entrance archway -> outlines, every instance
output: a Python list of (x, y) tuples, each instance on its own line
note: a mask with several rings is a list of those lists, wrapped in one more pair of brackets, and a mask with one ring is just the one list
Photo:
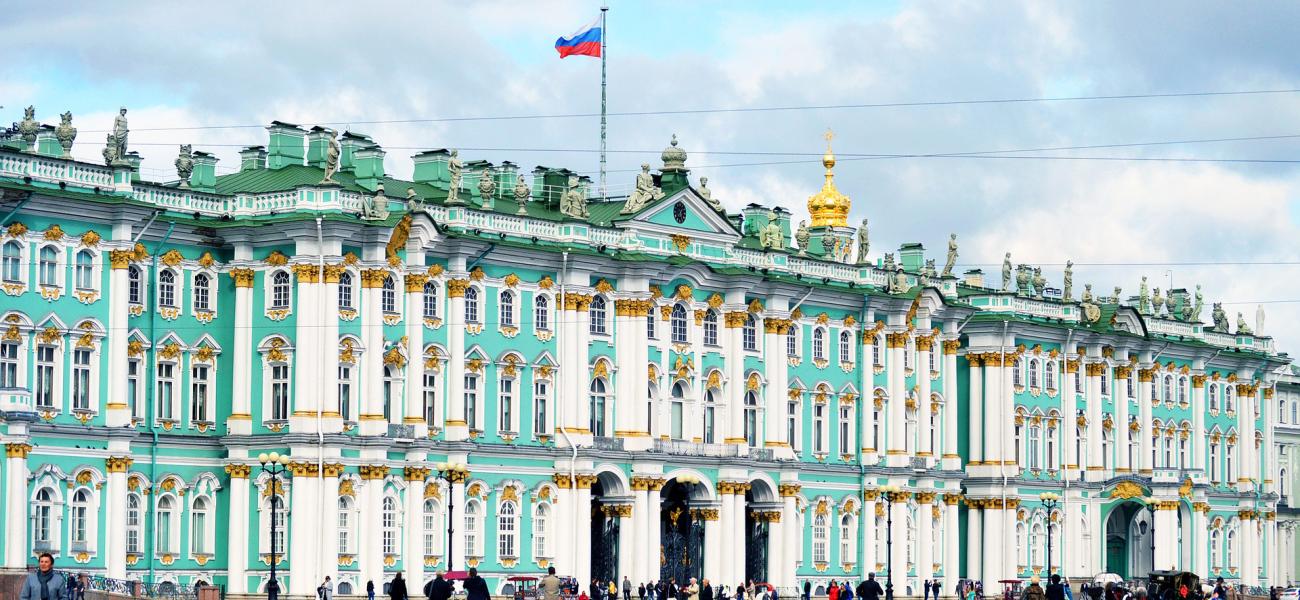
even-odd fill
[(750, 486), (745, 495), (746, 508), (745, 531), (745, 581), (769, 582), (769, 554), (772, 522), (779, 522), (781, 506), (780, 500), (769, 482), (762, 479), (756, 479), (750, 482)]
[(661, 490), (660, 531), (660, 580), (668, 582), (686, 583), (692, 577), (703, 579), (705, 526), (697, 511), (692, 510), (691, 501), (701, 493), (695, 489), (702, 486), (697, 483), (683, 483), (674, 478), (668, 481)]
[(622, 481), (611, 472), (600, 472), (591, 487), (590, 566), (591, 577), (602, 582), (616, 581), (618, 576), (620, 552), (631, 550), (621, 548), (619, 543), (622, 517), (631, 509), (630, 498), (626, 497)]
[(1144, 577), (1152, 570), (1154, 530), (1150, 512), (1141, 504), (1136, 502), (1124, 502), (1113, 507), (1105, 523), (1105, 545), (1106, 571), (1116, 574), (1125, 579), (1136, 577)]

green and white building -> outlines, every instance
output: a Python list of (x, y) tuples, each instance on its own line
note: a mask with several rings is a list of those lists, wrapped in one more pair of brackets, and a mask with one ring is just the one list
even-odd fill
[[(850, 199), (835, 188), (829, 149), (823, 188), (807, 202), (812, 224), (801, 236), (786, 209), (754, 206), (728, 214), (691, 175), (676, 140), (641, 189), (613, 186), (605, 200), (587, 179), (565, 169), (468, 162), (443, 149), (415, 154), (411, 182), (387, 176), (383, 147), (359, 132), (339, 136), (337, 173), (326, 178), (335, 132), (275, 122), (266, 145), (243, 150), (238, 171), (217, 176), (215, 156), (194, 152), (179, 181), (145, 181), (133, 152), (103, 165), (65, 158), (54, 128), (0, 138), (0, 438), (6, 449), (0, 480), (3, 568), (20, 571), (48, 550), (62, 569), (183, 586), (214, 581), (236, 595), (263, 591), (273, 554), (287, 594), (306, 596), (329, 574), (346, 596), (395, 576), (422, 583), (440, 568), (475, 566), (501, 591), (508, 577), (553, 567), (584, 580), (628, 575), (634, 582), (699, 574), (730, 585), (748, 577), (789, 586), (891, 572), (901, 594), (937, 577), (951, 591), (960, 577), (996, 581), (1040, 573), (1050, 570), (1081, 578), (1108, 571), (1139, 578), (1155, 564), (1259, 586), (1295, 577), (1294, 527), (1278, 529), (1279, 487), (1275, 385), (1288, 360), (1270, 338), (1201, 323), (1191, 295), (1179, 290), (1153, 311), (1146, 297), (1074, 299), (1028, 274), (1006, 283), (937, 272), (918, 243), (868, 257), (848, 219)], [(291, 456), (290, 475), (274, 487), (255, 457), (271, 450)], [(467, 466), (444, 479), (435, 467), (443, 461)], [(1039, 496), (1048, 491), (1062, 496), (1050, 513)], [(270, 535), (273, 503), (281, 534)]]

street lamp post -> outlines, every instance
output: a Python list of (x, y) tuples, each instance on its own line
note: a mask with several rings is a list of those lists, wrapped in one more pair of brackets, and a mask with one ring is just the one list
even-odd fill
[(1051, 492), (1043, 492), (1039, 497), (1042, 504), (1047, 512), (1047, 552), (1046, 550), (1047, 567), (1046, 571), (1049, 581), (1052, 574), (1052, 512), (1056, 507), (1060, 499), (1058, 494)]
[(276, 555), (278, 498), (279, 480), (290, 461), (288, 455), (281, 455), (277, 452), (260, 453), (258, 457), (262, 470), (269, 475), (270, 496), (270, 576), (266, 588), (269, 600), (277, 600), (279, 593), (279, 586), (276, 575)]
[(441, 462), (436, 465), (439, 477), (448, 483), (447, 504), (448, 508), (447, 519), (447, 572), (453, 571), (454, 531), (454, 505), (455, 495), (450, 488), (455, 484), (464, 482), (468, 478), (469, 472), (467, 466), (461, 463)]
[(884, 498), (887, 504), (887, 536), (886, 540), (887, 544), (887, 567), (885, 591), (885, 600), (893, 600), (894, 596), (893, 592), (892, 573), (892, 507), (895, 495), (901, 490), (898, 486), (890, 485), (879, 487), (879, 491)]

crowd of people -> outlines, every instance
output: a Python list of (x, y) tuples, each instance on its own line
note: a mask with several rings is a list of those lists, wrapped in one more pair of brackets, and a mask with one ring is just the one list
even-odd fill
[[(752, 581), (742, 582), (733, 587), (722, 585), (715, 586), (708, 578), (698, 579), (692, 576), (688, 581), (679, 582), (674, 578), (664, 580), (639, 583), (635, 585), (625, 576), (621, 582), (593, 579), (588, 589), (579, 592), (577, 600), (631, 600), (634, 596), (638, 600), (776, 600), (770, 585)], [(552, 568), (548, 577), (554, 577)], [(546, 596), (546, 600), (555, 600), (549, 596)]]

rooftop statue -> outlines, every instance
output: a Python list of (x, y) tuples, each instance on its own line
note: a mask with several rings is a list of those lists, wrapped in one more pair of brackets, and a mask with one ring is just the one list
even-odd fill
[(1181, 319), (1185, 322), (1191, 322), (1194, 308), (1191, 299), (1185, 299), (1182, 307), (1181, 308)]
[(194, 163), (191, 144), (180, 145), (178, 156), (174, 163), (180, 182), (179, 188), (189, 188), (189, 181), (193, 171)]
[(572, 175), (568, 177), (567, 188), (561, 199), (560, 206), (561, 213), (572, 218), (583, 219), (587, 218), (589, 214), (587, 207), (586, 196), (580, 188), (580, 182), (578, 177)]
[(641, 166), (641, 172), (636, 177), (635, 189), (629, 196), (620, 214), (631, 214), (639, 211), (654, 201), (661, 199), (663, 195), (662, 189), (654, 185), (653, 176), (650, 172), (650, 165), (644, 162)]
[(1121, 302), (1122, 292), (1122, 286), (1114, 286), (1113, 294), (1110, 300), (1112, 304), (1118, 304)]
[(449, 177), (449, 185), (446, 203), (450, 205), (459, 204), (463, 203), (460, 197), (460, 190), (462, 182), (462, 173), (463, 165), (458, 156), (458, 150), (452, 149), (450, 152), (447, 166)]
[(810, 232), (806, 220), (802, 220), (795, 234), (795, 240), (798, 244), (800, 256), (806, 256), (810, 239)]
[(864, 218), (860, 227), (857, 233), (857, 264), (862, 265), (869, 263), (868, 257), (870, 245), (868, 227), (868, 219)]
[(406, 191), (406, 197), (408, 210), (413, 211), (421, 210), (424, 208), (422, 199), (417, 194), (413, 187), (409, 187)]
[(1256, 323), (1254, 331), (1255, 335), (1264, 335), (1264, 330), (1265, 316), (1264, 309), (1262, 304), (1258, 304), (1256, 312)]
[(385, 195), (383, 184), (379, 182), (376, 192), (373, 196), (363, 196), (361, 208), (361, 220), (385, 220), (389, 217), (388, 201)]
[(1072, 261), (1067, 260), (1064, 273), (1063, 298), (1064, 301), (1068, 302), (1072, 301), (1073, 274), (1072, 269), (1073, 264)]
[(1160, 288), (1154, 288), (1153, 293), (1151, 298), (1152, 302), (1152, 315), (1157, 317), (1161, 316), (1161, 312), (1163, 308), (1163, 298), (1161, 294)]
[(822, 237), (820, 242), (822, 246), (824, 258), (833, 258), (836, 244), (836, 239), (828, 234)]
[(911, 288), (906, 274), (903, 269), (902, 265), (897, 265), (891, 280), (889, 292), (895, 294), (902, 294), (907, 292)]
[(768, 223), (764, 225), (760, 232), (759, 238), (761, 246), (765, 249), (782, 249), (784, 241), (782, 231), (778, 221), (778, 217), (777, 213), (773, 211), (769, 211), (768, 216)]
[(490, 167), (485, 167), (480, 176), (478, 184), (479, 197), (483, 208), (487, 210), (493, 209), (494, 205), (494, 198), (497, 186), (495, 177)]
[(929, 259), (926, 260), (922, 269), (919, 284), (923, 287), (929, 287), (931, 284), (931, 279), (937, 276), (936, 259)]
[(893, 271), (895, 267), (895, 262), (894, 258), (893, 253), (886, 253), (883, 258), (882, 263), (882, 269), (886, 271)]
[(518, 175), (513, 191), (514, 198), (518, 205), (516, 214), (522, 216), (527, 215), (527, 203), (531, 195), (531, 191), (527, 185), (523, 175)]
[(1177, 300), (1171, 289), (1166, 297), (1166, 313), (1172, 318), (1177, 318)]
[(126, 164), (126, 157), (128, 150), (128, 137), (129, 133), (127, 117), (127, 109), (122, 107), (114, 121), (112, 137), (116, 150), (117, 164)]
[(1186, 321), (1199, 323), (1201, 318), (1201, 313), (1203, 309), (1203, 298), (1201, 290), (1201, 285), (1197, 284), (1194, 297), (1195, 299), (1194, 304)]
[(1236, 325), (1237, 329), (1236, 333), (1239, 335), (1251, 335), (1253, 332), (1245, 320), (1242, 312), (1238, 312), (1237, 321)]
[(712, 191), (707, 187), (708, 177), (701, 177), (699, 187), (697, 191), (701, 198), (705, 200), (716, 212), (724, 212), (724, 209), (720, 202), (712, 197)]
[(1016, 292), (1018, 295), (1027, 296), (1031, 295), (1031, 274), (1027, 265), (1019, 264), (1016, 270)]
[(108, 133), (106, 136), (106, 141), (104, 149), (102, 151), (106, 166), (112, 166), (116, 163), (118, 156), (112, 133)]
[(37, 153), (36, 142), (37, 134), (40, 128), (40, 124), (35, 118), (35, 111), (34, 106), (30, 106), (24, 109), (24, 119), (18, 123), (18, 131), (26, 146), (26, 151), (32, 153)]
[(1010, 291), (1010, 287), (1012, 282), (1012, 266), (1010, 258), (1011, 254), (1008, 251), (1005, 256), (1002, 271), (1002, 291)]
[(952, 276), (958, 254), (957, 235), (952, 233), (948, 242), (948, 248), (945, 266), (942, 273), (944, 277)]
[(1032, 275), (1032, 283), (1034, 290), (1034, 297), (1041, 300), (1046, 289), (1046, 280), (1042, 273), (1041, 267), (1034, 267)]
[(1212, 330), (1221, 333), (1229, 333), (1229, 326), (1227, 317), (1221, 303), (1213, 303), (1212, 308), (1212, 317), (1213, 325)]
[(1094, 302), (1094, 297), (1092, 293), (1092, 285), (1089, 283), (1084, 285), (1085, 287), (1081, 299), (1081, 303), (1087, 304)]
[(1139, 290), (1139, 297), (1138, 310), (1141, 315), (1150, 314), (1149, 303), (1150, 299), (1147, 281), (1147, 276), (1143, 275), (1141, 279)]
[(1080, 305), (1083, 318), (1085, 322), (1092, 324), (1100, 321), (1100, 307), (1095, 303), (1091, 288), (1091, 284), (1085, 284), (1085, 288)]
[(335, 132), (331, 130), (327, 139), (324, 176), (321, 183), (334, 183), (333, 176), (337, 173), (340, 159), (340, 147), (335, 136)]
[(71, 158), (70, 152), (77, 135), (77, 129), (72, 126), (73, 114), (69, 111), (61, 115), (61, 123), (55, 128), (55, 135), (63, 150), (62, 158)]

